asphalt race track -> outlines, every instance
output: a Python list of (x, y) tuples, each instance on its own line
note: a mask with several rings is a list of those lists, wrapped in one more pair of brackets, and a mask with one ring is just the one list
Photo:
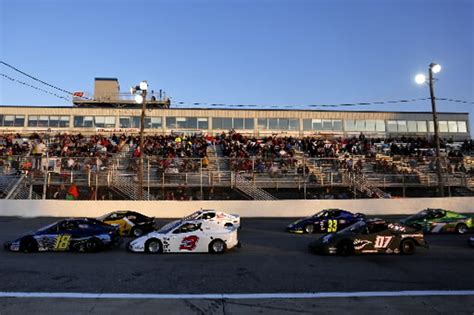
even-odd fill
[[(468, 235), (427, 235), (430, 249), (418, 248), (414, 256), (388, 255), (354, 256), (350, 257), (317, 256), (307, 251), (308, 242), (320, 235), (298, 235), (286, 233), (283, 228), (293, 219), (242, 219), (243, 229), (238, 233), (243, 247), (222, 255), (200, 254), (176, 254), (154, 255), (129, 253), (123, 247), (99, 253), (37, 253), (29, 254), (0, 251), (0, 292), (78, 292), (101, 293), (197, 293), (264, 293), (382, 291), (418, 290), (474, 290), (474, 249), (467, 246)], [(11, 240), (31, 230), (35, 230), (56, 220), (56, 218), (41, 218), (27, 219), (12, 217), (0, 217), (0, 243)]]

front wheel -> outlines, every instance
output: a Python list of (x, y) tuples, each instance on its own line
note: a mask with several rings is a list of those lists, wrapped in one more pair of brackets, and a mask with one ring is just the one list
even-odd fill
[(314, 231), (314, 225), (310, 224), (309, 224), (304, 227), (304, 231), (308, 234), (312, 234)]
[(400, 248), (401, 253), (405, 255), (410, 255), (414, 254), (416, 247), (415, 242), (412, 240), (408, 239), (406, 240), (405, 240), (401, 243)]
[(161, 253), (163, 249), (161, 241), (157, 239), (153, 238), (154, 239), (149, 239), (145, 244), (145, 250), (147, 253), (156, 254)]
[(466, 224), (462, 223), (461, 223), (456, 226), (456, 233), (459, 234), (463, 234), (467, 233), (468, 229)]
[(20, 247), (22, 252), (29, 253), (38, 251), (38, 245), (35, 239), (32, 238), (28, 238), (21, 242), (21, 246)]
[(342, 256), (348, 256), (354, 254), (354, 246), (351, 242), (347, 241), (342, 241), (337, 247), (337, 253)]
[(221, 240), (217, 239), (210, 243), (209, 248), (210, 252), (213, 253), (218, 254), (222, 254), (226, 249), (226, 244)]

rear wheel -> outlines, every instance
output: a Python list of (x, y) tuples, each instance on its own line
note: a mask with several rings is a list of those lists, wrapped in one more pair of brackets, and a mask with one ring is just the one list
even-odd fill
[(87, 240), (85, 247), (87, 252), (97, 252), (100, 250), (101, 244), (100, 240), (99, 240), (95, 238), (90, 238), (92, 239)]
[(220, 254), (224, 252), (226, 248), (226, 243), (219, 239), (216, 240), (212, 241), (209, 246), (209, 249), (211, 253)]
[(143, 235), (143, 230), (139, 227), (133, 227), (130, 233), (131, 235), (135, 237), (139, 237), (139, 236)]
[(309, 224), (304, 227), (304, 231), (309, 234), (312, 234), (314, 231), (314, 225), (310, 224)]
[(22, 251), (26, 253), (37, 252), (38, 250), (38, 245), (35, 239), (33, 238), (27, 238), (21, 242), (21, 247), (20, 245), (21, 251)]
[(145, 244), (145, 250), (147, 253), (156, 254), (161, 253), (163, 249), (161, 241), (157, 239), (153, 238), (148, 240), (147, 240)]
[(342, 256), (348, 256), (354, 254), (354, 248), (353, 244), (349, 241), (343, 241), (337, 245), (337, 254), (341, 255)]
[(459, 224), (455, 226), (457, 227), (455, 228), (457, 233), (459, 234), (463, 234), (467, 233), (468, 229), (466, 224), (462, 223)]
[(410, 255), (414, 254), (416, 247), (415, 241), (408, 239), (401, 242), (400, 249), (401, 253), (405, 255)]

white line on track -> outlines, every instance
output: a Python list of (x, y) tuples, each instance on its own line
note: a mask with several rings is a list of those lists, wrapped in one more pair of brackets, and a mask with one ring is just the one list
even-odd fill
[(157, 294), (125, 293), (92, 293), (60, 292), (0, 292), (0, 298), (61, 298), (84, 299), (151, 299), (155, 300), (176, 299), (227, 299), (235, 300), (258, 299), (309, 299), (332, 298), (348, 298), (357, 297), (361, 298), (368, 297), (402, 297), (425, 296), (474, 296), (474, 290), (425, 290), (423, 291), (371, 291), (349, 292), (332, 292), (288, 293), (265, 293), (243, 294), (238, 293), (208, 294)]

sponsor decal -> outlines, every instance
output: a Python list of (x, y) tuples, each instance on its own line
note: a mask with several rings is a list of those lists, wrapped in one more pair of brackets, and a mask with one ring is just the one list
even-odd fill
[(367, 240), (359, 239), (355, 239), (353, 243), (354, 245), (354, 249), (356, 250), (360, 250), (364, 248), (366, 246), (372, 243), (371, 241)]
[(195, 249), (196, 248), (199, 237), (195, 236), (196, 235), (192, 235), (184, 238), (183, 239), (181, 242), (179, 249), (182, 250), (187, 250), (191, 251)]

